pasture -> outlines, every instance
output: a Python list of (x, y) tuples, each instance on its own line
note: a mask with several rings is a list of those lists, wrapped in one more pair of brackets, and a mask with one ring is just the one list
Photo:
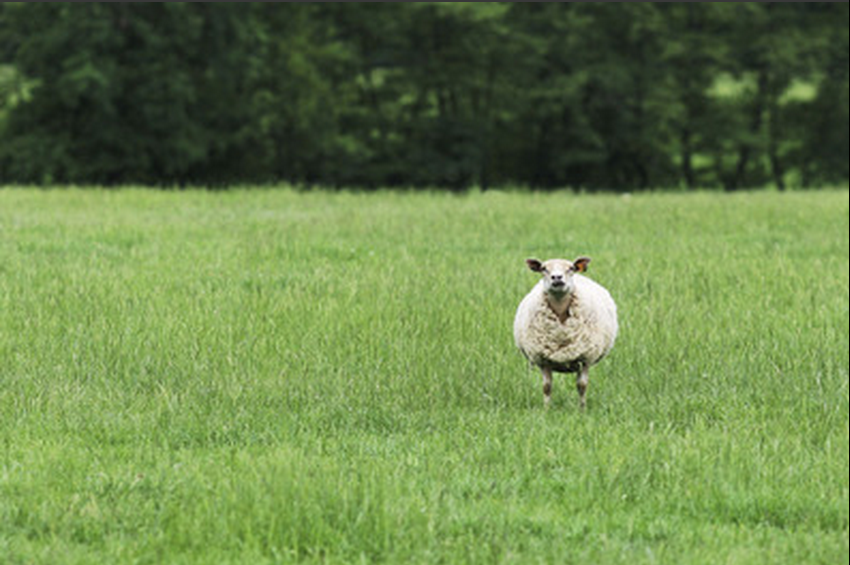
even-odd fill
[[(848, 192), (640, 194), (634, 196), (515, 193), (342, 193), (257, 190), (186, 192), (0, 189), (0, 557), (2, 564), (167, 563), (283, 563), (836, 564), (848, 558)], [(511, 326), (516, 305), (536, 281), (523, 259), (582, 255), (594, 258), (587, 275), (606, 286), (619, 304), (621, 331), (612, 355), (591, 370), (587, 412), (580, 412), (571, 378), (556, 376), (551, 410), (543, 411), (540, 378), (513, 347)]]

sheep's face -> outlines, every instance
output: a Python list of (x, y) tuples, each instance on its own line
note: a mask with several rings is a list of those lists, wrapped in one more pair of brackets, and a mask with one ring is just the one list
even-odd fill
[(526, 262), (528, 266), (532, 271), (540, 273), (543, 277), (544, 287), (547, 293), (556, 297), (561, 297), (573, 292), (575, 285), (573, 275), (578, 272), (583, 272), (587, 270), (587, 265), (591, 260), (587, 257), (579, 257), (573, 262), (561, 259), (553, 259), (543, 262), (536, 259), (527, 259)]

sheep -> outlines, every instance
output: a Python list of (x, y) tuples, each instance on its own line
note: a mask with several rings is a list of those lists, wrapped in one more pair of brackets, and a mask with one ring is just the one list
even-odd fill
[(597, 363), (611, 351), (618, 332), (616, 305), (608, 291), (599, 284), (580, 274), (586, 271), (591, 258), (581, 256), (572, 262), (561, 259), (554, 259), (543, 262), (536, 259), (527, 259), (526, 263), (529, 269), (542, 275), (542, 279), (522, 300), (516, 312), (513, 329), (516, 346), (529, 361), (540, 369), (543, 379), (544, 406), (548, 408), (551, 398), (552, 372), (577, 373), (576, 383), (581, 409), (585, 409), (589, 367)]

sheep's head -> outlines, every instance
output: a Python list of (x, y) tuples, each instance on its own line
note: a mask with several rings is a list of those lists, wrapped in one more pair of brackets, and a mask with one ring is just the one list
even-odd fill
[(543, 262), (536, 259), (527, 259), (526, 263), (531, 270), (542, 275), (544, 283), (544, 287), (547, 293), (556, 297), (561, 297), (573, 292), (575, 286), (573, 275), (578, 272), (582, 272), (586, 271), (590, 258), (583, 256), (571, 261), (560, 259), (553, 259)]

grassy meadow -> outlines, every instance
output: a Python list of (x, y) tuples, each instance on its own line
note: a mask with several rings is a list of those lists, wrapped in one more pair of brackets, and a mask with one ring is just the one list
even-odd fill
[[(0, 564), (166, 563), (355, 563), (758, 564), (845, 563), (848, 555), (848, 191), (607, 195), (508, 193), (301, 193), (289, 190), (186, 192), (0, 189)], [(619, 305), (621, 332), (612, 355), (592, 370), (587, 412), (580, 413), (572, 378), (555, 376), (552, 409), (543, 411), (540, 378), (514, 349), (511, 326), (516, 304), (538, 279), (523, 264), (527, 256), (573, 258), (581, 253), (594, 258), (587, 274), (608, 288)]]

